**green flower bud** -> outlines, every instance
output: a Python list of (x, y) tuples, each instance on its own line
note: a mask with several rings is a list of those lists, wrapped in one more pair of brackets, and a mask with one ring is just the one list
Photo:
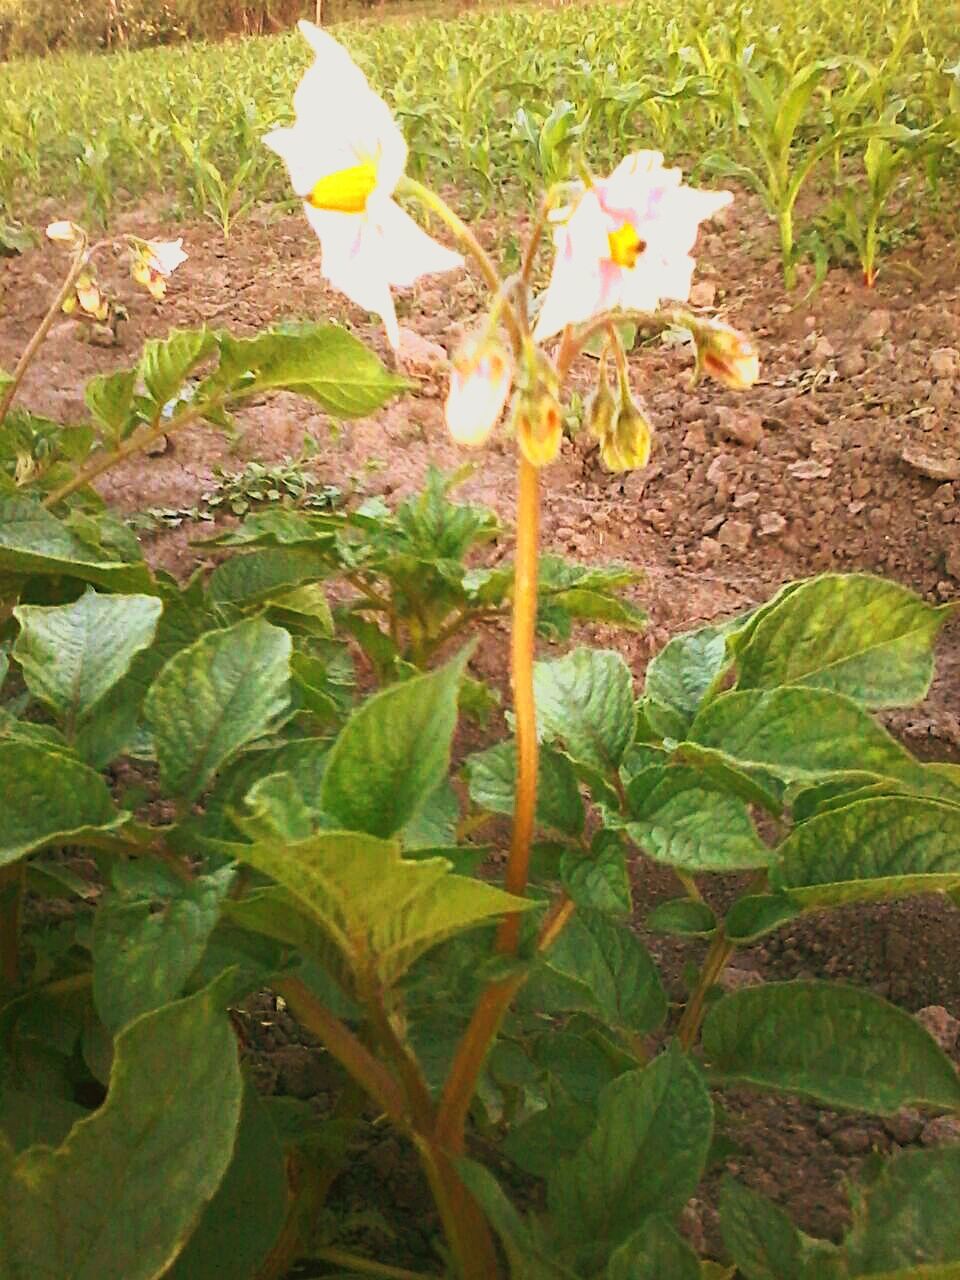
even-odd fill
[(647, 465), (651, 452), (653, 429), (644, 411), (628, 396), (621, 406), (611, 430), (601, 442), (601, 458), (609, 471), (620, 472), (638, 469)]

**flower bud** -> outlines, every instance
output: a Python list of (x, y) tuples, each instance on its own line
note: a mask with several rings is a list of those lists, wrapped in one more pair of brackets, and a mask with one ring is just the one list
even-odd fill
[(545, 353), (531, 347), (527, 352), (526, 384), (518, 398), (514, 422), (519, 446), (526, 460), (539, 469), (554, 460), (560, 448), (563, 432), (563, 412), (558, 397), (558, 376), (552, 363)]
[(601, 441), (601, 458), (609, 471), (620, 472), (638, 469), (646, 466), (650, 458), (653, 429), (644, 411), (627, 395), (620, 408), (612, 428)]
[(584, 408), (584, 422), (591, 434), (602, 443), (613, 430), (618, 408), (618, 402), (611, 390), (606, 373), (606, 359), (601, 362), (597, 388), (589, 397)]
[(75, 290), (76, 300), (82, 310), (95, 319), (102, 322), (108, 320), (110, 309), (109, 301), (100, 289), (99, 285), (90, 272), (84, 270), (76, 281)]
[(500, 418), (512, 385), (514, 368), (512, 357), (496, 338), (479, 338), (467, 343), (453, 360), (448, 394), (445, 405), (445, 421), (452, 437), (457, 443), (472, 447), (480, 446), (487, 440)]
[(727, 324), (717, 321), (706, 323), (698, 328), (696, 335), (698, 363), (699, 368), (728, 388), (739, 390), (747, 389), (755, 384), (759, 376), (759, 359), (757, 351), (749, 339)]
[(71, 247), (77, 247), (83, 243), (85, 239), (84, 234), (80, 227), (68, 220), (59, 220), (48, 225), (45, 234), (51, 241)]

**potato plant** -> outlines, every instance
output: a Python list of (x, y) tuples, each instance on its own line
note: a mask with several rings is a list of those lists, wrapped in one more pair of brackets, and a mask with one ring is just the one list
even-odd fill
[[(323, 272), (397, 333), (392, 289), (418, 275), (459, 269), (459, 255), (427, 235), (392, 198), (429, 211), (486, 279), (491, 308), (451, 361), (446, 425), (463, 446), (482, 447), (508, 408), (518, 465), (514, 564), (482, 565), (470, 553), (499, 531), (489, 511), (450, 500), (451, 482), (431, 472), (423, 493), (392, 511), (373, 504), (343, 514), (271, 509), (216, 537), (227, 559), (184, 584), (149, 567), (133, 534), (96, 496), (97, 477), (191, 423), (222, 431), (250, 398), (289, 391), (347, 419), (373, 413), (407, 385), (344, 328), (304, 323), (238, 339), (223, 331), (180, 331), (146, 344), (138, 364), (88, 384), (86, 427), (61, 429), (18, 405), (23, 375), (64, 302), (96, 316), (106, 303), (84, 234), (65, 221), (47, 231), (72, 254), (64, 286), (13, 374), (0, 376), (0, 1280), (282, 1277), (301, 1259), (354, 1275), (417, 1276), (347, 1247), (325, 1207), (363, 1126), (392, 1126), (420, 1160), (442, 1229), (430, 1275), (460, 1280), (667, 1280), (740, 1275), (752, 1280), (948, 1277), (960, 1268), (960, 1148), (920, 1150), (870, 1165), (851, 1194), (853, 1226), (841, 1242), (806, 1237), (776, 1204), (728, 1178), (719, 1203), (725, 1259), (700, 1259), (679, 1229), (681, 1212), (711, 1167), (719, 1119), (712, 1090), (733, 1086), (797, 1094), (838, 1110), (960, 1112), (960, 1077), (927, 1030), (879, 995), (842, 983), (797, 980), (720, 993), (717, 982), (737, 950), (811, 912), (932, 892), (960, 905), (960, 768), (917, 761), (873, 714), (922, 700), (933, 676), (936, 635), (952, 611), (869, 574), (826, 575), (788, 584), (752, 612), (673, 638), (649, 664), (641, 687), (618, 650), (579, 646), (539, 658), (537, 629), (564, 641), (577, 618), (640, 625), (624, 572), (542, 557), (538, 513), (563, 434), (571, 366), (592, 342), (603, 346), (582, 420), (611, 472), (645, 466), (654, 428), (632, 390), (622, 328), (689, 330), (699, 373), (745, 392), (758, 379), (758, 352), (733, 328), (661, 301), (689, 293), (696, 231), (729, 197), (690, 187), (653, 152), (629, 153), (610, 174), (550, 187), (508, 282), (452, 207), (404, 170), (409, 155), (393, 116), (336, 41), (307, 26), (316, 59), (297, 95), (294, 124), (268, 135), (323, 246)], [(336, 1064), (337, 1099), (325, 1114), (255, 1090), (230, 1014), (260, 991), (272, 991)], [(466, 678), (477, 627), (509, 606), (510, 731), (466, 758), (455, 742), (460, 715), (484, 700)], [(644, 858), (673, 872), (677, 894), (650, 913), (649, 928), (709, 945), (682, 1007), (671, 1009), (658, 967), (632, 926), (631, 867)], [(183, 248), (133, 240), (133, 275), (158, 298)], [(505, 1169), (539, 1182), (542, 1192), (522, 1211), (503, 1188)], [(382, 686), (360, 698), (350, 674), (358, 643)], [(318, 147), (315, 116), (340, 93), (334, 148)], [(536, 261), (549, 228), (556, 246), (549, 286), (536, 296)], [(711, 882), (736, 875), (739, 893), (720, 914)], [(42, 898), (61, 904), (52, 920), (35, 909)]]

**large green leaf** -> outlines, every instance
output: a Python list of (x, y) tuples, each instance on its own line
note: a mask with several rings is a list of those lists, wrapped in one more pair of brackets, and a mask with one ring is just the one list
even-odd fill
[(152, 731), (164, 789), (179, 799), (192, 801), (203, 791), (219, 768), (244, 745), (265, 732), (288, 705), (289, 664), (292, 647), (289, 633), (256, 618), (205, 635), (169, 660), (152, 686), (144, 703), (145, 716)]
[(117, 1037), (107, 1100), (100, 1109), (76, 1125), (58, 1148), (35, 1146), (15, 1157), (0, 1134), (0, 1272), (5, 1280), (157, 1280), (173, 1262), (207, 1203), (213, 1198), (230, 1163), (240, 1113), (242, 1086), (235, 1039), (221, 1005), (221, 994), (216, 986), (136, 1020)]
[(93, 991), (98, 1014), (106, 1027), (115, 1033), (141, 1014), (159, 1007), (182, 995), (186, 981), (201, 958), (219, 916), (220, 908), (235, 876), (232, 866), (189, 880), (182, 880), (163, 864), (144, 859), (131, 863), (118, 863), (113, 870), (113, 885), (100, 898), (93, 925)]
[(749, 690), (726, 693), (710, 703), (693, 722), (688, 735), (692, 742), (719, 750), (743, 765), (767, 770), (788, 781), (805, 780), (825, 773), (846, 771), (895, 777), (911, 775), (919, 767), (911, 755), (849, 697), (818, 689), (790, 687), (767, 691)]
[(70, 733), (129, 669), (134, 656), (152, 643), (163, 606), (159, 597), (139, 595), (101, 595), (89, 588), (79, 599), (68, 605), (50, 607), (22, 605), (13, 611), (21, 627), (13, 653), (20, 664), (26, 684), (35, 697), (47, 703), (65, 723)]
[(810, 1250), (803, 1236), (783, 1209), (761, 1194), (745, 1187), (728, 1177), (722, 1184), (720, 1200), (720, 1226), (726, 1250), (735, 1263), (744, 1280), (826, 1280), (827, 1275), (835, 1274), (838, 1280), (845, 1274), (838, 1259), (834, 1259), (835, 1272), (827, 1271), (826, 1251), (833, 1246), (821, 1246), (824, 1252), (822, 1269), (816, 1272), (810, 1266)]
[(655, 706), (669, 709), (679, 720), (678, 728), (682, 734), (698, 711), (704, 696), (719, 674), (728, 665), (727, 638), (735, 624), (710, 625), (675, 637), (648, 663), (645, 675), (644, 694)]
[(21, 496), (0, 497), (0, 573), (56, 575), (66, 575), (116, 590), (149, 591), (152, 585), (151, 573), (145, 564), (106, 560), (100, 556), (95, 548), (82, 541), (61, 521), (32, 499)]
[(211, 382), (214, 386), (245, 387), (250, 390), (285, 389), (314, 400), (339, 417), (357, 417), (371, 413), (408, 386), (406, 381), (387, 371), (376, 355), (343, 328), (331, 325), (304, 324), (292, 330), (267, 332), (250, 339), (234, 339), (225, 335), (220, 342), (221, 358), (219, 367)]
[(214, 350), (217, 341), (211, 330), (173, 330), (166, 339), (150, 339), (145, 342), (138, 368), (139, 375), (158, 412), (179, 392), (184, 381), (193, 368)]
[(960, 886), (960, 807), (915, 797), (894, 795), (869, 798), (823, 813), (796, 827), (781, 845), (770, 875), (771, 889), (786, 892), (793, 902), (808, 909), (854, 901), (875, 901), (914, 893), (944, 891)]
[(350, 718), (331, 750), (324, 778), (322, 796), (323, 810), (343, 827), (387, 838), (406, 826), (448, 774), (453, 733), (456, 726), (459, 687), (469, 653), (467, 649), (443, 667), (387, 689), (373, 696)]
[(646, 1033), (656, 1028), (666, 1015), (666, 999), (656, 966), (645, 947), (629, 928), (610, 919), (599, 910), (579, 909), (540, 962), (541, 966), (531, 979), (523, 1000), (536, 1006), (542, 1002), (553, 1011), (582, 1011), (596, 1015), (608, 1024), (631, 1032)]
[(652, 1216), (610, 1258), (606, 1274), (607, 1280), (701, 1280), (700, 1261), (691, 1247), (666, 1220)]
[(873, 994), (855, 988), (820, 982), (785, 982), (744, 989), (726, 996), (711, 1007), (703, 1026), (703, 1050), (714, 1072), (725, 1084), (745, 1083), (813, 1097), (828, 1105), (889, 1114), (906, 1105), (960, 1108), (960, 1079), (950, 1061), (927, 1032), (912, 1017)]
[[(545, 747), (540, 753), (537, 794), (537, 823), (569, 836), (578, 836), (583, 830), (585, 814), (576, 774), (568, 758)], [(517, 764), (515, 740), (507, 740), (469, 758), (465, 764), (471, 798), (475, 804), (494, 813), (510, 815), (514, 812)]]
[(630, 880), (623, 838), (618, 832), (602, 828), (595, 836), (589, 853), (570, 848), (563, 850), (560, 861), (560, 878), (564, 888), (574, 902), (580, 907), (592, 908), (617, 916), (629, 916), (632, 904)]
[(234, 555), (219, 565), (210, 578), (209, 589), (211, 599), (217, 603), (249, 604), (266, 599), (277, 593), (310, 581), (326, 577), (329, 573), (329, 563), (322, 553), (312, 547), (269, 547), (247, 553)]
[(230, 1280), (253, 1280), (279, 1235), (285, 1219), (287, 1206), (286, 1161), (278, 1133), (254, 1088), (249, 1084), (244, 1091), (243, 1108), (232, 1161), (217, 1192), (207, 1207), (195, 1230), (165, 1280), (211, 1280), (222, 1273), (228, 1259)]
[(558, 1260), (551, 1240), (541, 1238), (544, 1233), (537, 1231), (537, 1221), (526, 1222), (506, 1196), (493, 1175), (482, 1165), (461, 1157), (457, 1162), (457, 1169), (463, 1181), (485, 1212), (502, 1243), (510, 1266), (511, 1280), (577, 1280), (573, 1272), (566, 1269)]
[(871, 708), (912, 704), (925, 696), (933, 674), (932, 646), (938, 632), (952, 610), (950, 606), (932, 607), (912, 592), (892, 582), (864, 574), (838, 575), (829, 574), (800, 584), (731, 641), (737, 659), (738, 689), (770, 689), (782, 685), (797, 684), (832, 690)]
[(562, 741), (571, 757), (608, 775), (616, 770), (633, 740), (635, 728), (632, 676), (622, 657), (616, 652), (580, 648), (555, 661), (536, 663), (534, 680), (539, 731), (546, 739)]
[(87, 382), (84, 395), (87, 406), (97, 421), (105, 430), (106, 434), (120, 440), (126, 432), (131, 417), (138, 374), (136, 369), (121, 370), (109, 375), (98, 375)]
[(352, 970), (360, 986), (389, 985), (397, 980), (419, 956), (442, 940), (505, 913), (530, 909), (534, 904), (477, 881), (450, 874), (450, 863), (440, 858), (404, 862), (399, 843), (353, 832), (323, 831), (304, 841), (262, 840), (237, 852), (239, 857), (278, 882), (313, 914)]
[(601, 1096), (596, 1127), (575, 1157), (559, 1165), (547, 1182), (548, 1204), (560, 1243), (587, 1247), (592, 1265), (602, 1249), (606, 1255), (629, 1237), (646, 1216), (656, 1213), (671, 1215), (679, 1212), (699, 1184), (712, 1137), (713, 1113), (709, 1092), (695, 1063), (675, 1046), (645, 1068), (622, 1075), (608, 1085)]
[(0, 835), (0, 866), (48, 845), (82, 842), (84, 833), (107, 830), (119, 826), (129, 816), (117, 810), (101, 776), (69, 756), (37, 744), (14, 740), (0, 740), (0, 808), (3, 814), (3, 826)]
[(845, 1242), (851, 1275), (859, 1277), (868, 1275), (905, 1277), (914, 1275), (932, 1280), (951, 1280), (956, 1271), (938, 1271), (938, 1264), (960, 1264), (960, 1219), (956, 1210), (960, 1200), (960, 1146), (952, 1145), (937, 1150), (904, 1152), (883, 1164), (869, 1183), (855, 1195), (853, 1205), (853, 1227)]
[(744, 801), (731, 794), (715, 789), (699, 770), (691, 766), (656, 766), (641, 771), (631, 782), (627, 791), (628, 832), (646, 854), (655, 860), (690, 871), (731, 871), (767, 866), (771, 850), (760, 840)]

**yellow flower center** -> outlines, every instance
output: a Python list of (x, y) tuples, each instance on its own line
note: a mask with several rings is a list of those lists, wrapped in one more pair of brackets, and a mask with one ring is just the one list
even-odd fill
[(639, 255), (643, 252), (646, 246), (630, 223), (624, 223), (619, 229), (608, 234), (608, 239), (612, 261), (622, 268), (633, 268)]
[(375, 188), (377, 180), (377, 169), (372, 161), (367, 160), (324, 177), (319, 180), (306, 198), (307, 203), (318, 209), (342, 213), (359, 214), (365, 211), (368, 198)]

